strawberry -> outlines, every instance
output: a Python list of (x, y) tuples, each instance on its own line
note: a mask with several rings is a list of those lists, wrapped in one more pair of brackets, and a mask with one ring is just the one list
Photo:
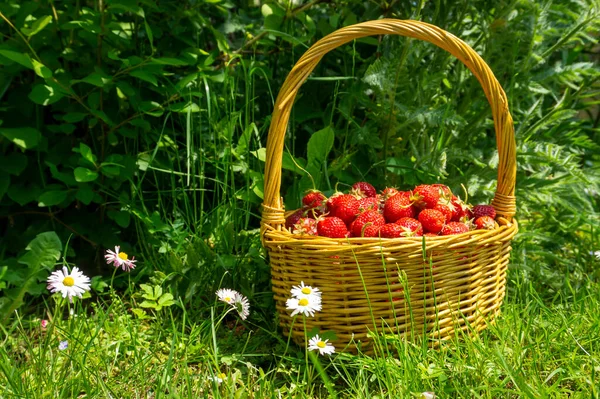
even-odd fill
[(302, 203), (308, 208), (314, 208), (321, 207), (326, 199), (325, 195), (318, 191), (309, 191), (302, 199)]
[(344, 195), (342, 192), (336, 192), (333, 194), (327, 199), (326, 204), (326, 208), (327, 212), (331, 213), (332, 212), (341, 196)]
[(492, 230), (496, 228), (496, 224), (494, 220), (494, 219), (489, 216), (481, 216), (477, 218), (476, 218), (474, 222), (475, 228), (478, 230)]
[(399, 193), (399, 192), (396, 188), (388, 187), (381, 192), (381, 196), (382, 196), (384, 201)]
[(294, 226), (292, 232), (293, 234), (312, 235), (317, 235), (317, 220), (307, 217), (305, 218), (300, 218), (298, 222)]
[(325, 217), (318, 220), (317, 227), (318, 235), (326, 237), (335, 238), (343, 238), (347, 236), (349, 232), (343, 220), (337, 217)]
[(377, 193), (375, 188), (369, 183), (365, 182), (357, 182), (352, 186), (351, 193), (360, 199), (361, 198), (375, 197)]
[(450, 204), (449, 205), (439, 202), (433, 209), (437, 210), (443, 213), (445, 217), (445, 223), (447, 223), (451, 221), (453, 214)]
[(439, 191), (440, 197), (443, 199), (450, 200), (453, 196), (451, 191), (449, 187), (445, 185), (441, 184), (433, 184), (430, 186), (437, 188)]
[(433, 209), (440, 199), (440, 193), (438, 188), (431, 185), (419, 185), (412, 191), (411, 200), (414, 201), (414, 205), (419, 209), (425, 209), (423, 208)]
[(330, 215), (342, 219), (345, 223), (349, 225), (355, 218), (359, 212), (359, 202), (353, 195), (349, 194), (344, 194), (337, 197), (334, 202), (332, 207), (330, 209)]
[(456, 196), (452, 196), (451, 202), (450, 203), (453, 214), (451, 220), (457, 222), (461, 221), (464, 222), (472, 218), (471, 207), (463, 202), (460, 198)]
[(368, 197), (357, 200), (359, 201), (359, 211), (362, 212), (368, 210), (379, 210), (379, 199), (375, 197)]
[(396, 223), (389, 223), (380, 227), (379, 232), (380, 237), (385, 238), (394, 238), (401, 237), (404, 232), (404, 230), (401, 226)]
[(414, 218), (416, 215), (416, 210), (414, 207), (410, 198), (410, 193), (406, 192), (400, 192), (395, 195), (391, 197), (384, 203), (384, 207), (383, 212), (385, 218), (388, 223), (393, 223), (403, 217), (410, 217)]
[(441, 233), (442, 236), (452, 235), (464, 233), (469, 231), (469, 227), (464, 223), (460, 222), (450, 222), (443, 226)]
[(399, 219), (396, 223), (403, 229), (403, 234), (400, 236), (409, 237), (417, 237), (423, 235), (423, 227), (421, 223), (417, 220), (409, 217)]
[[(368, 237), (366, 230), (368, 226), (380, 227), (385, 224), (385, 220), (383, 216), (378, 212), (374, 210), (367, 210), (359, 215), (355, 220), (351, 223), (350, 230), (353, 236), (358, 237)], [(373, 234), (373, 229), (369, 229), (369, 234)]]
[(368, 224), (363, 230), (363, 236), (366, 237), (377, 237), (379, 236), (379, 232), (382, 225), (377, 224)]
[(419, 214), (418, 219), (421, 223), (425, 231), (433, 233), (439, 233), (442, 229), (444, 225), (445, 221), (445, 215), (441, 212), (437, 210), (433, 209), (423, 209)]
[(496, 215), (496, 212), (493, 206), (489, 205), (485, 205), (481, 204), (483, 205), (478, 205), (474, 206), (472, 210), (474, 218), (478, 218), (482, 216), (488, 216), (495, 220)]
[(285, 225), (286, 228), (291, 231), (296, 223), (304, 216), (305, 209), (299, 209), (291, 215), (287, 217)]

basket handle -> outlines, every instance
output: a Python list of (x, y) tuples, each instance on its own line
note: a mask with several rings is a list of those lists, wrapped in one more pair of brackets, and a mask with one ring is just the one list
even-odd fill
[(342, 28), (322, 38), (307, 50), (290, 72), (279, 92), (274, 108), (267, 141), (264, 179), (265, 183), (262, 219), (263, 229), (269, 226), (279, 230), (285, 222), (282, 202), (280, 196), (282, 157), (287, 126), (293, 104), (299, 89), (325, 54), (338, 47), (355, 39), (373, 35), (394, 34), (418, 39), (430, 42), (447, 51), (461, 61), (473, 74), (481, 84), (492, 110), (499, 157), (497, 187), (492, 203), (498, 215), (505, 218), (507, 222), (511, 221), (516, 212), (516, 200), (514, 196), (516, 173), (516, 150), (513, 121), (508, 109), (508, 102), (505, 93), (489, 67), (473, 49), (460, 39), (436, 26), (423, 22), (411, 20), (382, 19), (356, 24)]

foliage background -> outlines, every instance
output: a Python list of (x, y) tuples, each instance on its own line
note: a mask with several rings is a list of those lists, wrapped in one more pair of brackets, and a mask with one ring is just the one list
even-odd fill
[[(46, 289), (44, 282), (61, 253), (95, 277), (94, 292), (101, 293), (111, 272), (103, 265), (103, 250), (120, 244), (126, 252), (140, 254), (144, 261), (130, 278), (162, 286), (185, 304), (207, 300), (222, 283), (242, 290), (258, 306), (254, 318), (272, 318), (268, 266), (258, 239), (264, 148), (274, 96), (294, 63), (312, 43), (341, 26), (383, 17), (422, 20), (444, 28), (472, 45), (490, 65), (510, 98), (518, 146), (517, 193), (521, 231), (514, 244), (511, 273), (535, 284), (545, 297), (600, 278), (596, 260), (590, 252), (598, 249), (599, 78), (597, 37), (600, 24), (598, 1), (476, 1), (364, 2), (342, 1), (280, 2), (200, 0), (174, 1), (127, 0), (29, 1), (9, 0), (1, 3), (0, 73), (0, 306), (5, 317), (24, 304), (30, 312)], [(308, 168), (319, 188), (329, 193), (362, 178), (384, 188), (384, 184), (408, 187), (421, 182), (444, 182), (460, 193), (465, 184), (471, 203), (488, 202), (493, 195), (497, 160), (491, 113), (479, 85), (458, 61), (431, 45), (394, 37), (374, 37), (355, 41), (327, 55), (304, 86), (294, 108), (287, 139), (283, 194), (290, 210), (298, 204), (301, 193), (313, 184), (290, 160)], [(324, 136), (334, 141), (325, 153), (310, 153), (307, 143)], [(126, 277), (116, 276), (115, 286), (127, 287)]]

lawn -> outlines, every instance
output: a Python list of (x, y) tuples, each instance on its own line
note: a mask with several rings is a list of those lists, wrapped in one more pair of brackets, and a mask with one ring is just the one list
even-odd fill
[[(194, 397), (271, 398), (600, 398), (600, 141), (600, 74), (599, 61), (600, 5), (597, 0), (523, 0), (492, 2), (481, 0), (397, 2), (188, 0), (184, 1), (80, 0), (73, 2), (7, 0), (0, 7), (0, 398), (189, 398)], [(270, 268), (282, 260), (270, 257), (261, 240), (262, 204), (281, 203), (287, 212), (299, 208), (310, 189), (331, 197), (338, 191), (349, 192), (356, 182), (370, 182), (381, 192), (386, 186), (413, 192), (421, 184), (444, 184), (468, 204), (490, 204), (498, 190), (511, 191), (513, 178), (519, 231), (512, 241), (505, 296), (497, 319), (480, 332), (457, 333), (437, 345), (423, 337), (372, 333), (375, 352), (364, 353), (358, 343), (343, 345), (331, 331), (320, 331), (320, 342), (307, 330), (304, 345), (291, 342), (282, 327)], [(267, 143), (277, 96), (293, 66), (316, 41), (345, 26), (385, 18), (424, 21), (460, 37), (482, 57), (506, 93), (508, 110), (513, 118), (516, 167), (505, 162), (502, 138), (497, 143), (493, 114), (481, 84), (470, 70), (449, 53), (426, 42), (390, 34), (353, 39), (323, 57), (297, 93), (288, 120), (279, 129), (283, 154), (274, 169)], [(327, 312), (333, 285), (314, 286), (323, 290), (323, 313)], [(300, 327), (312, 317), (299, 312), (293, 322)], [(491, 230), (506, 217), (510, 207), (499, 212)], [(298, 296), (285, 315), (301, 306)], [(367, 224), (352, 233), (366, 236)], [(308, 230), (320, 223), (303, 221)]]

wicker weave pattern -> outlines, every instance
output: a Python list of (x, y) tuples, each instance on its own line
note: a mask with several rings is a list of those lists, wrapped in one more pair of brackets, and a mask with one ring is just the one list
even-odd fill
[[(458, 329), (482, 330), (497, 314), (504, 295), (511, 239), (517, 233), (517, 223), (512, 219), (516, 209), (514, 193), (516, 170), (516, 155), (513, 124), (505, 94), (492, 72), (480, 56), (463, 41), (435, 26), (417, 21), (383, 19), (345, 27), (325, 37), (313, 45), (300, 59), (289, 74), (278, 95), (267, 140), (264, 199), (261, 228), (263, 242), (270, 256), (273, 289), (282, 326), (288, 331), (292, 321), (284, 307), (291, 287), (302, 280), (323, 290), (323, 311), (307, 321), (307, 329), (335, 330), (340, 344), (355, 340), (367, 341), (367, 331), (384, 328), (385, 333), (407, 334), (427, 332), (431, 338), (447, 339)], [(494, 121), (499, 157), (497, 189), (492, 203), (499, 216), (500, 228), (492, 231), (475, 231), (453, 236), (426, 238), (425, 258), (422, 238), (376, 239), (361, 238), (339, 239), (293, 235), (284, 228), (285, 214), (280, 196), (282, 156), (286, 129), (294, 100), (300, 87), (326, 53), (354, 39), (378, 34), (396, 34), (428, 41), (451, 53), (468, 67), (479, 81), (490, 104)], [(292, 329), (293, 338), (300, 344), (304, 340), (303, 323), (295, 323)], [(407, 276), (403, 286), (399, 279), (400, 273)]]

